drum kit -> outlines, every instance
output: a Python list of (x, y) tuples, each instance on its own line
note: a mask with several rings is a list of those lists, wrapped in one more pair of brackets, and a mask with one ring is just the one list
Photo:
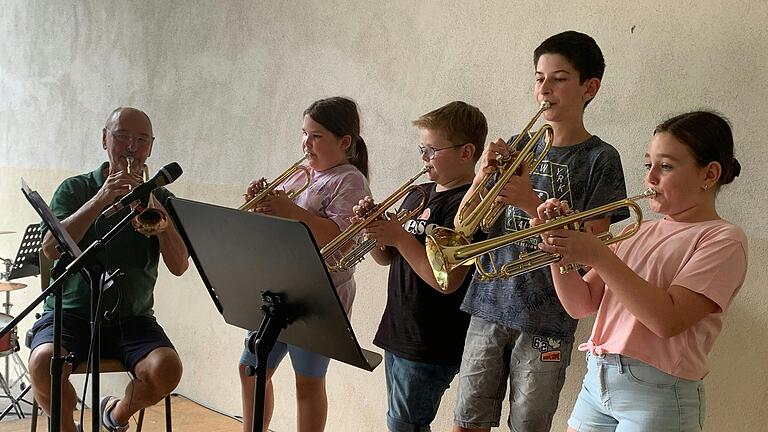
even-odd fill
[[(18, 340), (17, 329), (13, 328), (11, 332), (0, 338), (0, 359), (4, 360), (5, 365), (0, 374), (0, 398), (10, 398), (10, 405), (0, 416), (1, 420), (12, 408), (19, 417), (24, 417), (20, 405), (21, 397), (13, 396), (13, 388), (19, 386), (22, 391), (29, 386), (29, 378), (27, 369), (18, 353), (20, 348)], [(4, 311), (0, 313), (0, 330), (15, 318), (9, 313), (11, 308), (10, 295), (11, 291), (19, 290), (25, 288), (26, 284), (9, 281), (13, 261), (0, 257), (0, 293), (5, 293), (5, 300), (3, 304)], [(14, 233), (7, 231), (0, 231), (0, 235)]]

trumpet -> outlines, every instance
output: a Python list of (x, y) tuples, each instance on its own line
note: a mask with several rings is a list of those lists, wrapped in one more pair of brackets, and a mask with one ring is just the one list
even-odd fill
[(305, 152), (304, 156), (287, 169), (271, 182), (266, 184), (265, 188), (263, 189), (252, 198), (238, 208), (240, 210), (247, 211), (251, 210), (260, 202), (269, 195), (273, 193), (278, 186), (283, 183), (294, 174), (299, 171), (303, 171), (305, 173), (306, 179), (302, 187), (296, 190), (287, 191), (287, 198), (292, 199), (306, 189), (311, 184), (311, 175), (308, 168), (302, 165), (301, 164), (308, 158), (309, 154)]
[(332, 255), (353, 240), (364, 228), (384, 214), (387, 218), (385, 212), (412, 191), (418, 191), (421, 195), (421, 200), (418, 206), (411, 211), (403, 210), (398, 211), (394, 216), (401, 224), (414, 217), (421, 211), (426, 203), (426, 194), (422, 188), (417, 185), (411, 185), (421, 176), (430, 170), (431, 166), (427, 164), (418, 173), (403, 184), (399, 188), (383, 201), (367, 211), (362, 219), (348, 227), (321, 249), (320, 253), (330, 272), (338, 272), (347, 270), (363, 260), (366, 254), (376, 246), (376, 239), (366, 239), (358, 243), (333, 263), (331, 259)]
[[(458, 266), (469, 265), (478, 260), (480, 256), (509, 244), (538, 236), (547, 231), (562, 229), (581, 229), (585, 221), (606, 213), (625, 207), (632, 211), (635, 220), (631, 227), (615, 237), (610, 231), (596, 235), (606, 246), (626, 239), (636, 234), (642, 224), (642, 211), (637, 203), (640, 199), (651, 198), (656, 195), (656, 191), (650, 188), (641, 194), (581, 212), (573, 212), (564, 216), (557, 217), (537, 226), (471, 244), (455, 242), (455, 235), (446, 228), (437, 228), (425, 239), (428, 259), (438, 282), (444, 290), (447, 285), (447, 274)], [(482, 280), (488, 280), (509, 277), (534, 270), (559, 261), (562, 257), (558, 254), (554, 254), (542, 251), (537, 251), (530, 253), (524, 253), (516, 260), (505, 264), (498, 271), (490, 272), (482, 269), (477, 261), (478, 277)], [(577, 264), (561, 267), (561, 273), (566, 273), (581, 266)]]
[[(550, 107), (550, 102), (542, 100), (539, 110), (509, 146), (511, 151), (515, 152), (525, 135), (529, 134), (530, 138), (524, 147), (517, 153), (516, 157), (500, 161), (498, 168), (498, 176), (494, 185), (488, 190), (485, 186), (497, 172), (486, 174), (480, 186), (473, 193), (458, 213), (457, 218), (458, 223), (454, 230), (467, 239), (472, 237), (479, 227), (485, 232), (489, 232), (504, 210), (507, 205), (495, 201), (498, 196), (512, 176), (516, 174), (521, 166), (526, 163), (532, 171), (539, 165), (552, 147), (553, 137), (552, 127), (548, 124), (544, 124), (535, 134), (530, 136), (530, 130), (541, 115), (545, 111)], [(544, 148), (537, 159), (533, 151), (542, 135), (544, 135)], [(477, 205), (470, 211), (469, 209), (476, 201)]]
[[(553, 137), (553, 129), (549, 124), (545, 124), (531, 136), (530, 131), (537, 120), (551, 105), (549, 101), (542, 101), (537, 112), (509, 146), (511, 151), (515, 151), (525, 135), (529, 135), (529, 139), (525, 146), (519, 151), (515, 157), (500, 161), (497, 172), (486, 174), (482, 181), (481, 186), (476, 189), (457, 213), (457, 224), (453, 229), (442, 227), (433, 230), (431, 236), (434, 240), (426, 239), (428, 257), (430, 253), (430, 242), (435, 249), (435, 244), (454, 247), (470, 245), (470, 239), (480, 227), (485, 232), (489, 232), (504, 210), (507, 205), (495, 201), (512, 175), (516, 174), (522, 164), (527, 163), (531, 172), (539, 165), (552, 147)], [(444, 290), (448, 288), (448, 271), (434, 271), (439, 286)], [(544, 135), (544, 148), (537, 159), (534, 150), (538, 141)], [(485, 185), (497, 174), (496, 182), (489, 191)], [(429, 260), (439, 260), (439, 254)], [(476, 206), (470, 211), (470, 207), (476, 202)]]
[[(168, 225), (168, 218), (165, 212), (155, 207), (150, 203), (146, 209), (144, 210), (132, 220), (132, 225), (135, 231), (147, 237), (161, 233), (167, 229)], [(127, 165), (126, 170), (127, 174), (132, 175), (132, 167), (134, 160), (134, 156), (126, 156)], [(142, 178), (145, 183), (149, 179), (149, 174), (148, 165), (144, 164), (141, 169)]]

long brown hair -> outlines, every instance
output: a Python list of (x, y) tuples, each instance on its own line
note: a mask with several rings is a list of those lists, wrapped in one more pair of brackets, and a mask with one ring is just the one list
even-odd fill
[(347, 157), (352, 165), (356, 167), (367, 179), (369, 174), (367, 145), (360, 135), (360, 121), (357, 106), (353, 100), (343, 97), (331, 97), (314, 101), (303, 113), (308, 116), (339, 138), (349, 134), (352, 143), (347, 150)]

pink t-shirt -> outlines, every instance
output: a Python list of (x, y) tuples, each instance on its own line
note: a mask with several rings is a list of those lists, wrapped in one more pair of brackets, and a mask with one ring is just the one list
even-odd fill
[[(365, 195), (371, 195), (367, 179), (357, 168), (350, 164), (344, 164), (322, 171), (315, 171), (308, 167), (312, 177), (310, 186), (293, 200), (296, 204), (318, 216), (332, 220), (342, 231), (350, 225), (349, 218), (353, 216), (353, 208)], [(331, 277), (346, 312), (350, 313), (355, 294), (356, 287), (353, 275), (354, 269), (348, 271), (331, 273)], [(301, 171), (283, 183), (281, 190), (297, 190), (304, 184), (305, 175)]]
[(718, 305), (719, 309), (676, 336), (663, 338), (655, 334), (641, 323), (618, 300), (607, 286), (597, 314), (590, 340), (578, 348), (583, 351), (589, 350), (598, 355), (609, 353), (622, 354), (642, 361), (672, 375), (691, 380), (701, 380), (709, 371), (707, 356), (722, 328), (722, 315), (744, 282), (747, 265), (747, 240), (743, 231), (737, 226), (723, 220), (694, 223), (683, 223), (663, 219), (643, 223), (637, 235), (614, 246), (615, 253), (634, 271), (653, 286), (666, 290), (673, 285), (681, 286), (705, 296)]

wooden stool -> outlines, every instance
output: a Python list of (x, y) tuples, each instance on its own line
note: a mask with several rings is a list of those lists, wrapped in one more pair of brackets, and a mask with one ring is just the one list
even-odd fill
[[(118, 373), (127, 371), (118, 359), (105, 358), (100, 360), (100, 373)], [(172, 432), (171, 404), (171, 398), (170, 394), (165, 397), (165, 414), (166, 432)], [(36, 432), (37, 428), (38, 406), (37, 401), (33, 398), (32, 416), (31, 423), (31, 432)], [(141, 432), (142, 428), (145, 410), (143, 409), (139, 411), (136, 431)], [(73, 370), (72, 374), (82, 374), (86, 373), (86, 363), (81, 363)], [(92, 409), (99, 409), (99, 407), (92, 407)]]
[[(41, 249), (39, 252), (41, 290), (47, 288), (50, 282), (50, 273), (52, 266), (52, 262), (46, 257)], [(100, 373), (128, 372), (118, 359), (102, 358), (100, 361)], [(165, 414), (166, 432), (172, 432), (171, 407), (170, 394), (165, 397)], [(31, 423), (31, 432), (36, 432), (37, 428), (37, 421), (39, 406), (33, 396), (32, 416)], [(72, 374), (82, 374), (86, 373), (87, 363), (82, 362), (73, 370)], [(139, 417), (137, 421), (137, 432), (141, 432), (145, 409), (139, 410)], [(31, 341), (31, 329), (26, 339), (26, 344), (29, 349)], [(99, 406), (90, 408), (98, 410)]]

